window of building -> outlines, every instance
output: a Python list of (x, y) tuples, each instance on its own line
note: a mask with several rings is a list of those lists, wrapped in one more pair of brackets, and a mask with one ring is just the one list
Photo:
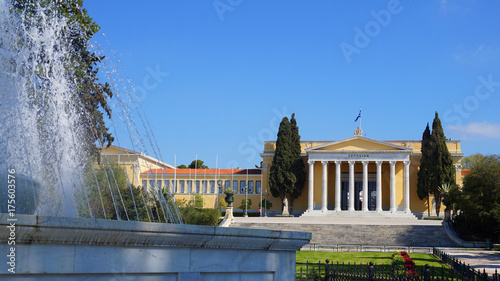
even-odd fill
[(177, 185), (176, 181), (172, 181), (172, 191), (173, 193), (177, 193), (178, 192), (177, 189)]
[(231, 188), (235, 191), (233, 192), (238, 192), (238, 182), (239, 181), (235, 180), (233, 182), (233, 187)]
[(225, 182), (225, 189), (230, 189), (230, 182), (231, 181), (227, 180)]
[(246, 186), (246, 182), (244, 181), (240, 181), (240, 193), (243, 194), (245, 193)]
[(262, 193), (261, 186), (261, 181), (256, 181), (255, 193), (257, 194), (261, 194)]
[(169, 180), (165, 180), (164, 186), (166, 190), (170, 191), (170, 188), (169, 190), (170, 186), (170, 181)]
[(143, 188), (147, 188), (147, 180), (143, 180), (142, 182), (142, 186)]
[(156, 184), (157, 188), (161, 190), (162, 186), (162, 180), (157, 180), (156, 182), (157, 186)]
[(196, 193), (200, 193), (200, 181), (195, 181), (195, 189)]
[(149, 180), (149, 189), (155, 189), (155, 181), (153, 180)]
[(192, 193), (192, 180), (188, 180), (187, 183), (187, 193)]
[(202, 182), (202, 193), (205, 194), (207, 193), (207, 182), (208, 181), (204, 180)]
[(248, 192), (249, 194), (253, 194), (254, 181), (253, 183), (253, 181), (249, 181), (248, 184)]
[(211, 180), (209, 185), (210, 187), (210, 193), (215, 193), (215, 181), (213, 180)]
[(179, 183), (179, 187), (180, 193), (185, 193), (185, 184), (184, 180), (180, 180)]

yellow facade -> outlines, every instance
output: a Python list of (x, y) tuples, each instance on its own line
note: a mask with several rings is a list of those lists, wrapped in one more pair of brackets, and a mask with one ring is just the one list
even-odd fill
[[(420, 200), (417, 195), (417, 175), (420, 163), (421, 151), (421, 140), (409, 141), (405, 140), (381, 141), (358, 136), (338, 141), (301, 141), (302, 155), (307, 176), (302, 195), (295, 199), (293, 208), (295, 215), (309, 210), (347, 211), (351, 208), (355, 211), (366, 210), (373, 211), (380, 207), (380, 211), (412, 212), (425, 214), (428, 208), (426, 200)], [(281, 199), (270, 196), (269, 181), (269, 169), (272, 164), (276, 142), (266, 141), (261, 155), (263, 159), (261, 169), (177, 169), (152, 157), (130, 150), (113, 146), (102, 151), (102, 161), (115, 161), (125, 167), (130, 183), (150, 189), (158, 187), (167, 188), (173, 193), (178, 201), (190, 202), (201, 200), (204, 207), (211, 208), (224, 206), (223, 191), (229, 187), (236, 190), (234, 205), (236, 210), (245, 198), (253, 200), (249, 210), (257, 212), (262, 199), (267, 198), (272, 204), (271, 212), (281, 212)], [(461, 162), (462, 156), (460, 141), (447, 140), (447, 145), (456, 167), (456, 184), (462, 186)], [(326, 207), (323, 197), (323, 162), (326, 163)], [(365, 162), (369, 193), (363, 193), (364, 163)], [(377, 169), (380, 164), (380, 203), (376, 202), (378, 188)], [(354, 189), (350, 185), (350, 161), (353, 167)], [(394, 185), (391, 189), (391, 162), (394, 162)], [(337, 193), (341, 194), (339, 207), (335, 205)], [(337, 176), (340, 176), (340, 188), (337, 192)], [(354, 190), (353, 203), (349, 195), (351, 190)], [(369, 199), (364, 206), (363, 198), (366, 194)], [(340, 165), (340, 173), (337, 175), (336, 164)], [(409, 198), (405, 200), (405, 192), (409, 192)], [(311, 178), (310, 169), (314, 172)], [(312, 206), (308, 203), (312, 198)], [(312, 188), (308, 187), (312, 182)]]
[[(368, 180), (372, 186), (377, 168), (376, 162), (381, 161), (381, 205), (383, 211), (389, 211), (391, 207), (390, 188), (391, 183), (390, 174), (390, 162), (394, 160), (394, 177), (395, 191), (394, 205), (395, 211), (407, 211), (405, 204), (405, 162), (408, 163), (409, 201), (409, 208), (411, 212), (424, 214), (427, 210), (427, 200), (420, 200), (417, 195), (417, 175), (420, 163), (421, 151), (421, 140), (409, 141), (405, 140), (387, 141), (380, 141), (358, 136), (338, 141), (301, 141), (302, 154), (307, 174), (308, 174), (302, 195), (295, 201), (294, 208), (298, 213), (308, 209), (309, 185), (309, 170), (308, 161), (313, 161), (313, 203), (312, 210), (322, 209), (323, 191), (323, 166), (322, 162), (327, 162), (327, 211), (335, 210), (336, 174), (336, 161), (340, 164), (341, 188), (344, 188), (344, 198), (349, 179), (345, 179), (349, 173), (349, 161), (354, 162), (355, 184), (359, 186), (363, 180), (359, 178), (363, 175), (363, 162), (367, 162), (367, 173), (372, 180)], [(452, 156), (456, 170), (456, 184), (461, 185), (462, 178), (460, 168), (462, 156), (460, 142), (449, 140), (446, 145)], [(264, 143), (264, 151), (260, 154), (263, 158), (263, 178), (267, 179), (269, 175), (269, 168), (272, 164), (275, 147), (275, 141), (270, 141)], [(362, 209), (362, 199), (357, 199), (354, 205), (356, 211)], [(373, 211), (375, 207), (373, 203), (369, 210)], [(267, 188), (267, 183), (265, 179), (263, 188)], [(346, 200), (341, 200), (341, 204), (345, 204)], [(347, 206), (341, 206), (343, 212)]]

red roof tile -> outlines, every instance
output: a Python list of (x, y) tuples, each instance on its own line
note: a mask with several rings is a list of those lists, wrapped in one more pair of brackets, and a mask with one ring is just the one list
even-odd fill
[(213, 175), (217, 174), (224, 175), (246, 175), (248, 170), (248, 175), (261, 175), (261, 169), (151, 169), (142, 173), (143, 174), (165, 174), (172, 175), (176, 174), (181, 175), (202, 175), (209, 174)]
[(470, 170), (464, 169), (465, 170), (461, 170), (461, 175), (464, 176), (469, 174), (470, 172)]

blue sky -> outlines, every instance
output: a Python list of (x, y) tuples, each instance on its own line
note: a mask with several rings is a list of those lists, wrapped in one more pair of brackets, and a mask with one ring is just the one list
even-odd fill
[(461, 139), (464, 155), (498, 153), (500, 133), (500, 2), (496, 1), (253, 1), (242, 0), (187, 1), (106, 1), (86, 0), (83, 5), (105, 33), (96, 39), (116, 53), (122, 66), (136, 87), (156, 137), (164, 161), (173, 164), (175, 154), (178, 164), (188, 164), (197, 157), (213, 168), (218, 154), (218, 168), (251, 168), (259, 163), (264, 140), (275, 140), (280, 119), (295, 112), (302, 140), (335, 140), (351, 137), (358, 124), (354, 120), (362, 106), (362, 128), (367, 137), (383, 140), (419, 140), (427, 122), (432, 123), (435, 110), (439, 113), (447, 138)]

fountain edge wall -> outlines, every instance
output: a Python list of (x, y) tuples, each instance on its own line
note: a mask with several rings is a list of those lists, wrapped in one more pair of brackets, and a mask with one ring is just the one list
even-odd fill
[[(113, 277), (117, 280), (183, 280), (294, 280), (295, 268), (295, 252), (311, 239), (311, 233), (234, 228), (153, 223), (74, 218), (16, 215), (15, 231), (11, 231), (8, 214), (0, 214), (0, 249), (1, 263), (0, 278), (14, 278), (18, 280), (69, 280), (109, 280)], [(8, 272), (10, 247), (15, 247), (15, 275)], [(16, 246), (7, 244), (13, 232), (15, 236)]]

